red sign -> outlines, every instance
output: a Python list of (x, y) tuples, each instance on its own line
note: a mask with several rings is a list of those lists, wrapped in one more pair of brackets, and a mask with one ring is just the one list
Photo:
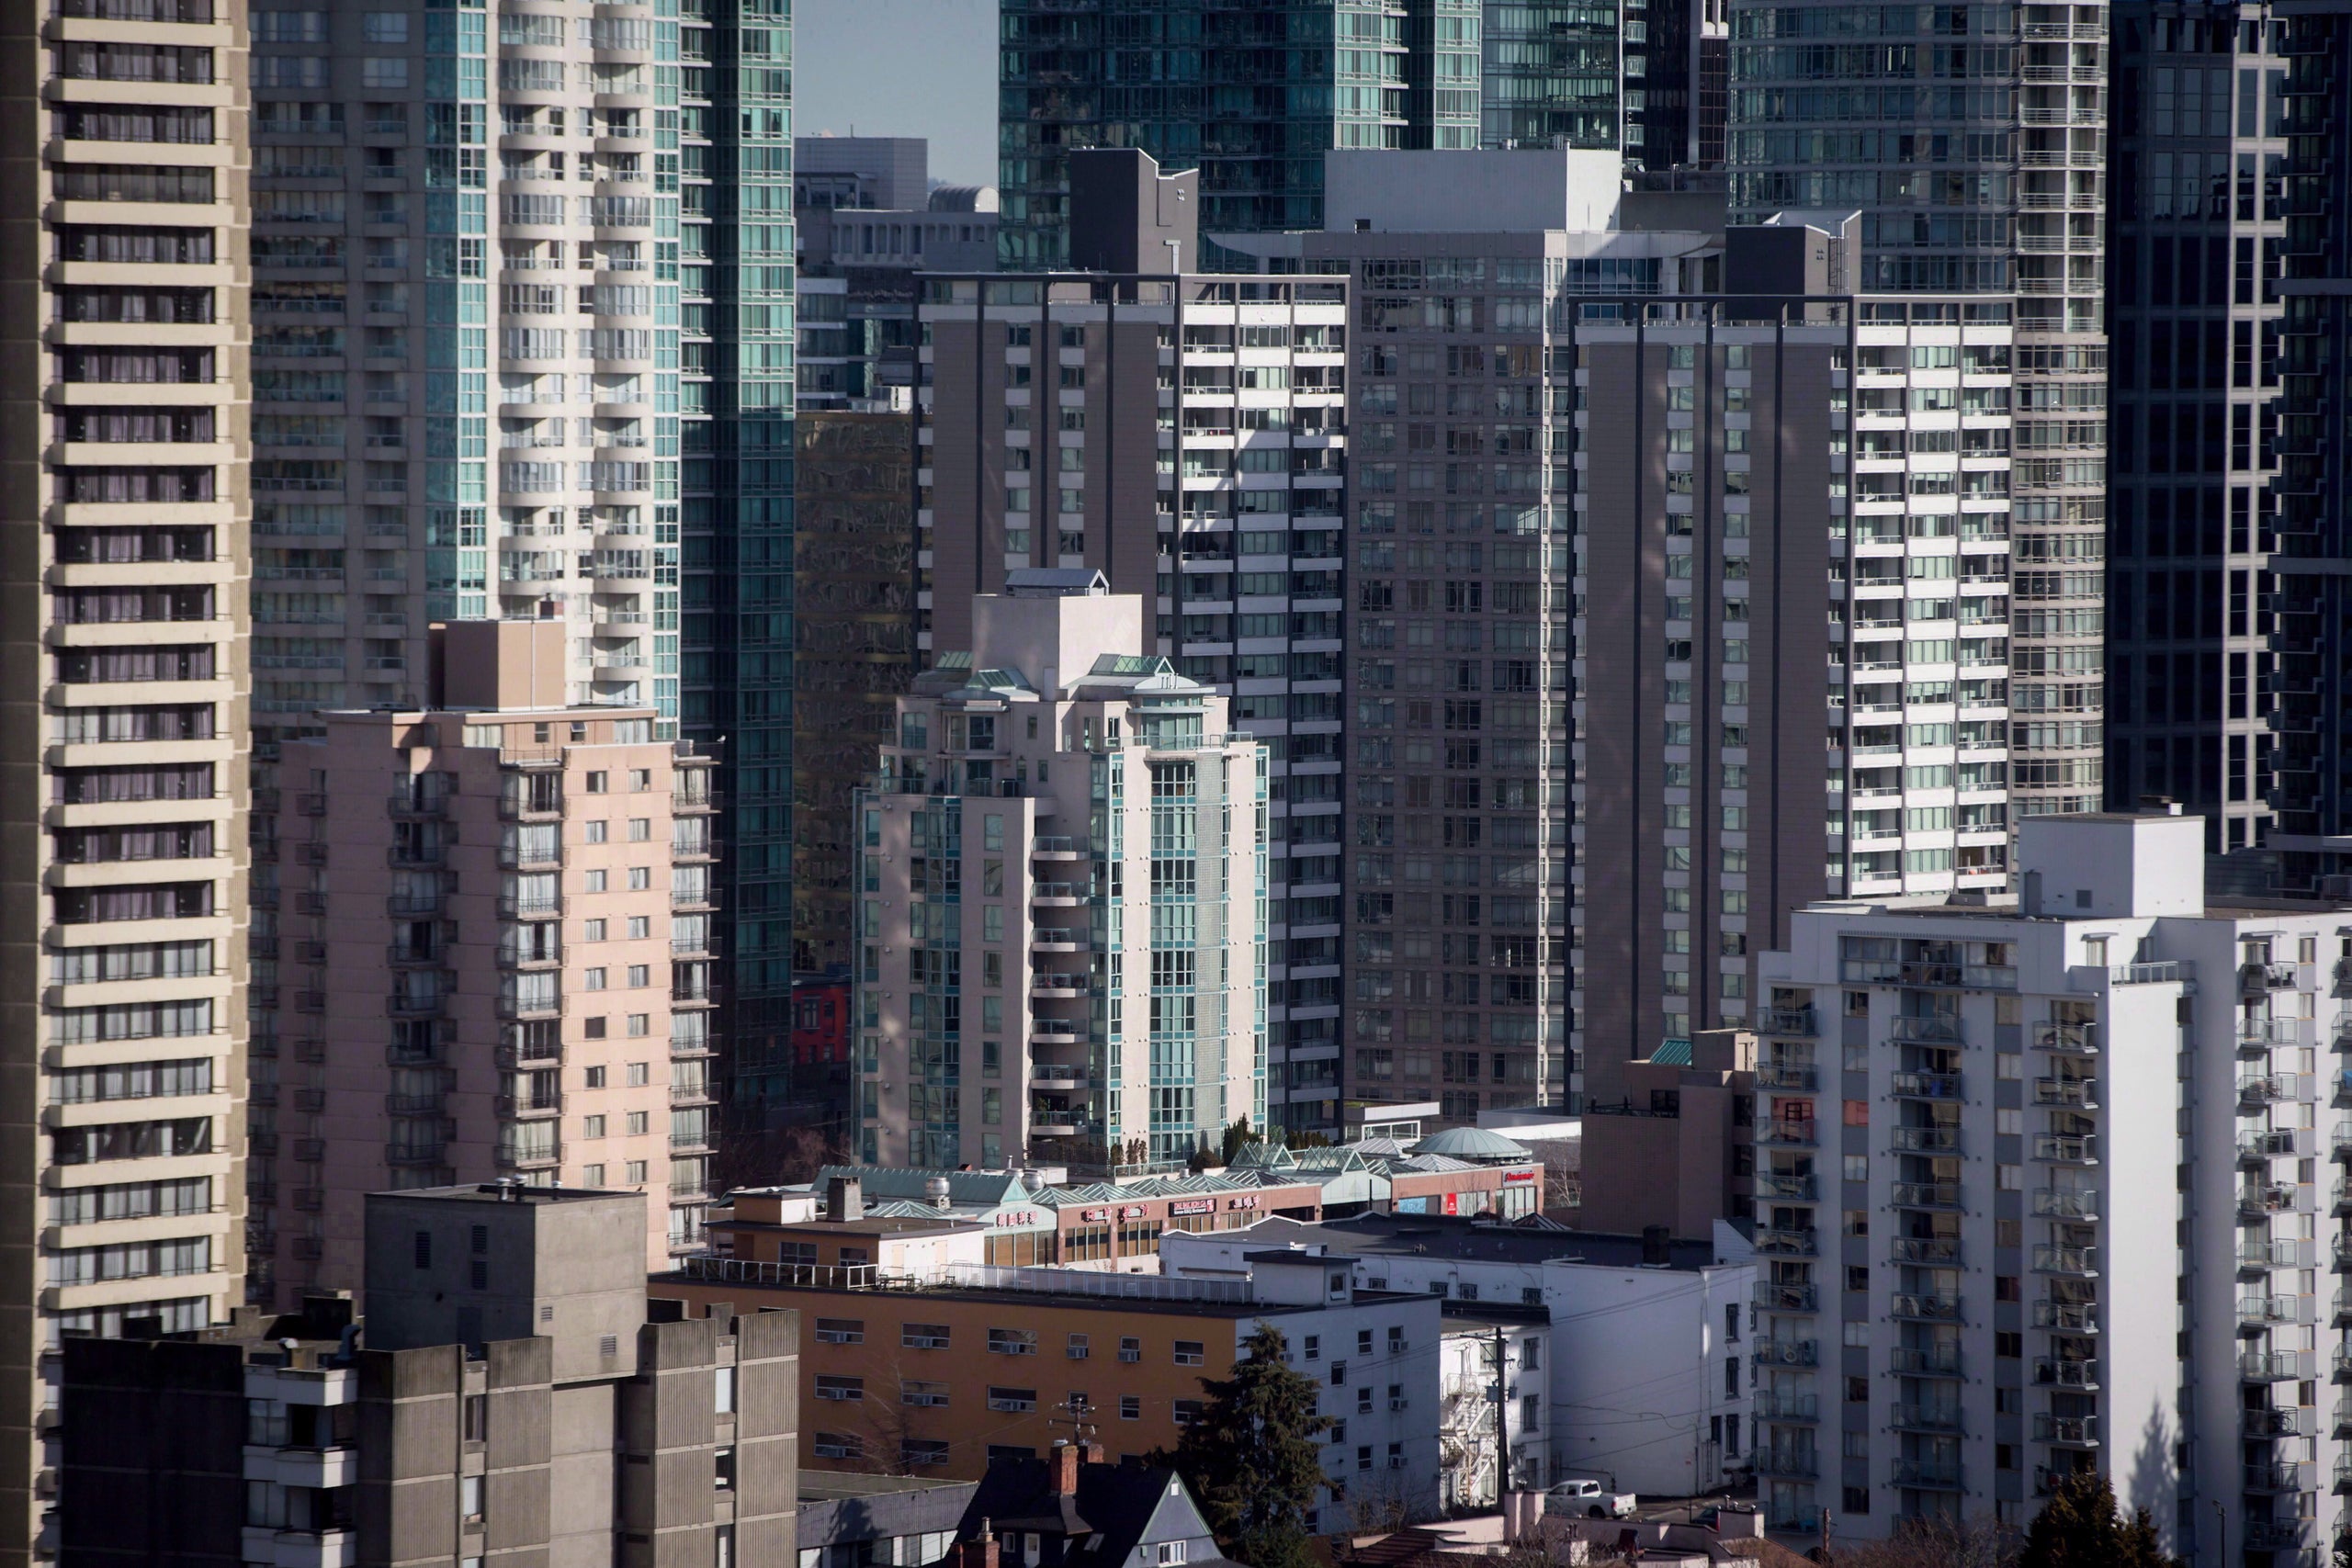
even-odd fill
[(1140, 1205), (1128, 1205), (1120, 1210), (1120, 1217), (1124, 1219), (1139, 1219), (1146, 1216), (1146, 1209)]
[(1111, 1217), (1112, 1211), (1104, 1207), (1080, 1211), (1080, 1216), (1082, 1222), (1092, 1223), (1108, 1221)]
[(1536, 1179), (1536, 1173), (1531, 1169), (1522, 1171), (1506, 1171), (1503, 1176), (1503, 1179), (1506, 1184), (1531, 1182)]
[(1451, 1215), (1458, 1213), (1458, 1194), (1453, 1190), (1443, 1193), (1442, 1213)]
[(1170, 1202), (1169, 1213), (1171, 1216), (1215, 1213), (1216, 1201), (1212, 1198), (1175, 1201)]

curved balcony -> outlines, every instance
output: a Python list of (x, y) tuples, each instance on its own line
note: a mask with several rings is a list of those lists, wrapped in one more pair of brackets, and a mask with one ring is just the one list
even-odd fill
[(1038, 881), (1031, 886), (1031, 903), (1037, 908), (1073, 908), (1084, 903), (1084, 889), (1075, 883), (1058, 881)]

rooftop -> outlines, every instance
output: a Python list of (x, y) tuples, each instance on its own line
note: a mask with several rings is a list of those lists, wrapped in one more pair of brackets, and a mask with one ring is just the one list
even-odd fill
[[(1555, 1262), (1611, 1268), (1642, 1267), (1645, 1245), (1644, 1237), (1497, 1224), (1474, 1218), (1397, 1214), (1367, 1214), (1317, 1223), (1269, 1218), (1230, 1235), (1275, 1245), (1323, 1246), (1362, 1260), (1396, 1256), (1432, 1256), (1465, 1261), (1490, 1261), (1528, 1265)], [(1716, 1263), (1712, 1242), (1678, 1240), (1668, 1243), (1668, 1269), (1693, 1271)]]

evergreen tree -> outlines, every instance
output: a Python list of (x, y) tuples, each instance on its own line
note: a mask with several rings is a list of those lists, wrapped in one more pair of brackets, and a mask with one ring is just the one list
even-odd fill
[(1199, 1379), (1207, 1399), (1200, 1415), (1186, 1427), (1173, 1454), (1160, 1457), (1178, 1471), (1192, 1490), (1225, 1554), (1253, 1568), (1316, 1568), (1304, 1517), (1324, 1478), (1317, 1438), (1335, 1424), (1318, 1412), (1319, 1384), (1286, 1364), (1286, 1338), (1262, 1319), (1244, 1345), (1245, 1355), (1228, 1380)]
[(1236, 1120), (1224, 1130), (1220, 1163), (1229, 1167), (1243, 1149), (1261, 1142), (1259, 1136), (1251, 1128), (1246, 1115)]
[(2060, 1482), (2027, 1532), (2019, 1568), (2180, 1568), (2178, 1561), (2165, 1554), (2147, 1510), (2140, 1509), (2129, 1522), (2120, 1516), (2113, 1490), (2105, 1474), (2087, 1470), (2076, 1472)]

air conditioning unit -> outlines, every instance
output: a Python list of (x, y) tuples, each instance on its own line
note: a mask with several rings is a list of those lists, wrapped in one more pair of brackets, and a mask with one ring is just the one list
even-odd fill
[(1392, 1469), (1406, 1469), (1407, 1462), (1406, 1458), (1401, 1455), (1393, 1455), (1388, 1457), (1388, 1467)]
[(1408, 1407), (1408, 1401), (1401, 1397), (1389, 1399), (1387, 1407), (1392, 1411), (1402, 1411)]

